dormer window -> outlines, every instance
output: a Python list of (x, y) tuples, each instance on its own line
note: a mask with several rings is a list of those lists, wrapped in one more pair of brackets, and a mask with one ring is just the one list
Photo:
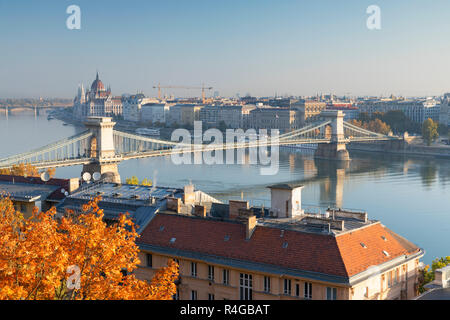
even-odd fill
[(361, 241), (360, 245), (364, 248), (367, 248), (367, 246), (363, 243)]

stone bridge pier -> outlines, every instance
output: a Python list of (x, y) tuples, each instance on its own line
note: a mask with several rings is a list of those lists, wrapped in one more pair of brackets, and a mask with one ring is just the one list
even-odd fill
[(100, 173), (103, 180), (108, 182), (121, 183), (120, 175), (118, 169), (118, 164), (120, 161), (116, 156), (114, 145), (113, 130), (115, 124), (110, 117), (88, 117), (84, 124), (93, 134), (90, 141), (88, 153), (90, 157), (95, 160), (91, 163), (83, 165), (83, 173), (88, 172), (92, 175), (96, 172)]
[(324, 128), (325, 132), (324, 133), (326, 137), (331, 139), (331, 142), (327, 144), (319, 144), (315, 152), (315, 158), (336, 160), (343, 161), (349, 161), (350, 157), (347, 149), (346, 148), (346, 143), (344, 135), (344, 113), (339, 110), (325, 110), (320, 115), (324, 120), (331, 121), (330, 125)]

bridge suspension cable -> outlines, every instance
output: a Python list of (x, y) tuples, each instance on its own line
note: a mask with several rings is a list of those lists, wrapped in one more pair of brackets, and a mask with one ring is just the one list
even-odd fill
[(0, 168), (10, 167), (15, 164), (24, 163), (31, 163), (29, 164), (48, 162), (62, 161), (70, 159), (82, 158), (86, 158), (89, 146), (88, 140), (93, 136), (92, 132), (88, 131), (83, 132), (75, 135), (50, 144), (34, 150), (17, 155), (11, 156), (0, 160)]

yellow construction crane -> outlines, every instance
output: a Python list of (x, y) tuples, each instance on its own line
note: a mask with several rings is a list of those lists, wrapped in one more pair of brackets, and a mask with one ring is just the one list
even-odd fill
[(161, 99), (161, 88), (188, 89), (201, 89), (202, 91), (202, 102), (205, 103), (206, 101), (205, 89), (206, 90), (211, 90), (214, 88), (212, 87), (205, 87), (204, 83), (203, 85), (202, 83), (202, 87), (181, 86), (161, 86), (159, 83), (158, 86), (153, 86), (154, 89), (158, 88), (158, 98)]

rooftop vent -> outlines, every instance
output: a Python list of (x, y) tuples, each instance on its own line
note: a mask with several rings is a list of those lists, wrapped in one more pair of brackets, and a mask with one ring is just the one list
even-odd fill
[(177, 238), (171, 238), (170, 243), (173, 243), (171, 244), (175, 243), (176, 239)]
[(387, 238), (385, 236), (381, 236), (381, 238), (385, 241), (387, 241)]
[(280, 237), (283, 237), (284, 235), (285, 230), (281, 230)]
[(282, 246), (282, 248), (287, 248), (288, 246), (288, 242), (284, 242)]
[(159, 231), (163, 231), (165, 227), (164, 226), (160, 226)]
[(389, 253), (386, 251), (384, 250), (382, 251), (385, 256), (388, 257), (389, 257)]
[(228, 235), (227, 234), (224, 238), (224, 241), (229, 241), (230, 240), (230, 236)]
[(367, 248), (367, 246), (363, 243), (361, 241), (360, 245), (364, 248)]

